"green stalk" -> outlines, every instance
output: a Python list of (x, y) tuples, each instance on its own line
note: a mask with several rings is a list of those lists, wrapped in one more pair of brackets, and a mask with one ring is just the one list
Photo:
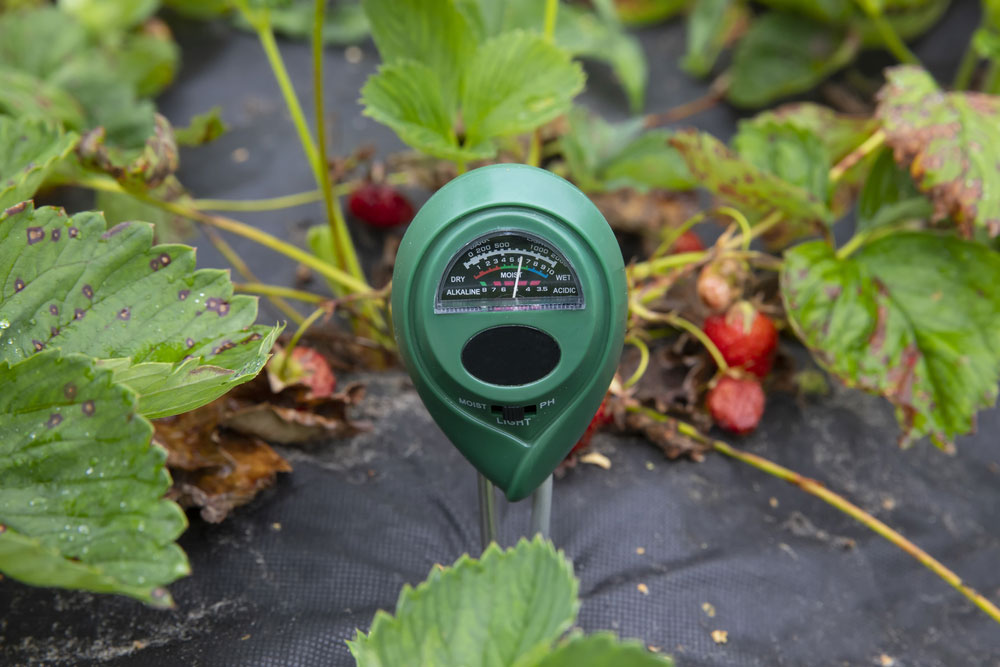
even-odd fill
[[(317, 202), (323, 201), (324, 197), (322, 190), (310, 191), (270, 198), (242, 200), (237, 200), (202, 198), (192, 200), (192, 205), (200, 210), (248, 212), (254, 212), (280, 210)], [(349, 194), (361, 184), (361, 180), (352, 180), (337, 184), (332, 188), (335, 198)], [(385, 182), (396, 185), (409, 183), (409, 176), (404, 173), (394, 173), (386, 176)]]
[(673, 419), (647, 408), (631, 404), (627, 409), (632, 412), (639, 412), (657, 421), (675, 423), (679, 432), (711, 447), (721, 454), (747, 464), (765, 473), (787, 482), (820, 499), (859, 522), (911, 556), (957, 590), (996, 622), (1000, 623), (1000, 609), (973, 588), (965, 584), (959, 576), (901, 534), (877, 518), (817, 481), (754, 454), (737, 449), (722, 441), (710, 439), (689, 424)]
[(871, 21), (880, 35), (885, 46), (896, 58), (900, 62), (905, 64), (922, 65), (916, 56), (906, 45), (893, 26), (885, 17), (875, 0), (855, 0)]
[(884, 145), (886, 140), (885, 130), (880, 128), (874, 132), (869, 137), (831, 168), (827, 177), (832, 185), (839, 182), (847, 172), (867, 156)]
[(631, 336), (625, 339), (625, 344), (629, 344), (634, 346), (640, 351), (640, 360), (636, 370), (630, 378), (623, 383), (622, 388), (628, 389), (636, 384), (642, 378), (648, 367), (650, 358), (650, 351), (648, 345), (641, 339)]
[(329, 298), (313, 293), (282, 286), (268, 284), (257, 282), (247, 282), (249, 283), (234, 284), (234, 289), (238, 292), (268, 296), (283, 297), (294, 299), (308, 303), (317, 304), (323, 303), (330, 300)]
[(327, 308), (319, 307), (303, 321), (299, 325), (289, 342), (282, 352), (282, 357), (280, 365), (276, 370), (277, 374), (282, 380), (286, 379), (287, 368), (293, 352), (301, 337), (316, 320), (322, 315), (327, 312)]
[[(554, 40), (554, 34), (559, 6), (559, 0), (546, 0), (544, 19), (543, 32), (544, 39), (551, 44)], [(531, 134), (529, 145), (529, 150), (526, 162), (532, 166), (539, 166), (541, 161), (541, 144), (540, 127)]]
[[(325, 159), (314, 142), (301, 106), (289, 76), (275, 39), (273, 31), (266, 13), (253, 17), (247, 16), (255, 29), (290, 114), (318, 187), (323, 191), (326, 199), (325, 185), (330, 181)], [(333, 206), (333, 212), (329, 211), (328, 219), (331, 225), (334, 255), (337, 259), (338, 267), (345, 270), (361, 282), (365, 281), (352, 243), (344, 244), (343, 240), (349, 237), (342, 214), (337, 215), (340, 206)], [(317, 91), (317, 94), (321, 100), (321, 91)], [(366, 283), (365, 290), (370, 287)]]
[(962, 91), (966, 90), (970, 87), (972, 80), (979, 58), (971, 39), (962, 57), (953, 82), (953, 89), (957, 91)]
[(728, 373), (729, 367), (723, 356), (718, 348), (699, 327), (682, 317), (673, 313), (658, 313), (650, 310), (634, 298), (630, 304), (631, 310), (642, 319), (651, 322), (661, 322), (687, 332), (699, 340), (713, 358), (719, 369), (720, 374)]
[(314, 20), (312, 37), (313, 83), (318, 160), (316, 175), (323, 193), (328, 222), (330, 226), (334, 254), (340, 266), (359, 278), (364, 278), (340, 204), (334, 193), (330, 172), (326, 163), (327, 147), (323, 87), (323, 30), (327, 0), (314, 0)]

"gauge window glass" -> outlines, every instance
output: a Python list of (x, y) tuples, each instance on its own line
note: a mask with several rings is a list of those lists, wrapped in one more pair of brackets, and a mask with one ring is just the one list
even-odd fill
[(544, 310), (578, 310), (584, 308), (585, 303), (579, 280), (570, 263), (552, 244), (532, 234), (521, 231), (499, 231), (478, 237), (460, 250), (452, 259), (438, 286), (434, 309), (436, 313)]

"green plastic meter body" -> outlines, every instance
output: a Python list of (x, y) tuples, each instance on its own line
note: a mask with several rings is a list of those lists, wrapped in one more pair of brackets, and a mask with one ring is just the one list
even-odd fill
[(548, 171), (522, 165), (496, 165), (476, 169), (448, 183), (422, 207), (401, 241), (393, 276), (392, 307), (395, 335), (404, 362), (427, 409), (443, 431), (468, 460), (513, 501), (527, 497), (547, 478), (583, 433), (603, 399), (617, 367), (623, 344), (627, 305), (625, 272), (620, 249), (608, 224), (594, 204), (573, 185)]

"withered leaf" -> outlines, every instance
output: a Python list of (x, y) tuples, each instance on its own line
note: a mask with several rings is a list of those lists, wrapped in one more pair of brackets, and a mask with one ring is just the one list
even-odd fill
[(1000, 126), (1000, 97), (977, 93), (962, 92), (944, 93), (929, 73), (915, 66), (903, 66), (887, 70), (887, 83), (879, 93), (879, 105), (876, 113), (883, 123), (887, 144), (893, 148), (896, 161), (909, 169), (918, 186), (933, 201), (936, 220), (951, 217), (962, 226), (967, 236), (971, 236), (974, 227), (985, 228), (992, 237), (1000, 234)]

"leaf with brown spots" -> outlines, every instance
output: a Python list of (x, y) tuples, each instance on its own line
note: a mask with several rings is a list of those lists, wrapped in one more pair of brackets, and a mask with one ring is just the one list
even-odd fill
[(189, 572), (188, 560), (174, 541), (188, 525), (178, 505), (163, 498), (171, 482), (164, 467), (165, 451), (150, 444), (151, 424), (138, 413), (138, 396), (127, 387), (113, 382), (112, 373), (98, 367), (92, 358), (53, 350), (39, 353), (12, 365), (0, 360), (0, 497), (0, 572), (24, 583), (127, 595), (159, 607), (172, 604), (164, 586)]
[(122, 223), (109, 229), (100, 213), (82, 213), (69, 218), (63, 210), (49, 207), (36, 210), (29, 204), (0, 215), (0, 276), (6, 276), (6, 283), (0, 283), (0, 316), (10, 324), (0, 331), (0, 360), (16, 362), (44, 349), (59, 348), (66, 352), (80, 352), (101, 360), (115, 372), (115, 381), (124, 382), (140, 394), (140, 411), (147, 417), (162, 417), (201, 406), (257, 374), (266, 360), (277, 329), (253, 325), (257, 315), (256, 298), (235, 295), (227, 273), (219, 270), (195, 270), (194, 250), (183, 245), (152, 245), (152, 227), (145, 223)]
[(928, 434), (937, 445), (948, 448), (955, 436), (973, 430), (976, 411), (996, 403), (1000, 365), (1000, 256), (982, 245), (953, 237), (923, 232), (897, 233), (866, 245), (846, 259), (839, 259), (829, 245), (820, 241), (804, 243), (786, 252), (781, 284), (788, 317), (792, 327), (822, 365), (849, 385), (886, 396), (894, 405), (902, 430), (902, 446)]
[(670, 143), (682, 153), (697, 183), (738, 207), (765, 215), (777, 210), (782, 212), (788, 220), (807, 226), (830, 223), (832, 216), (823, 199), (801, 187), (783, 179), (778, 175), (756, 165), (749, 158), (737, 154), (710, 135), (694, 130), (686, 130), (675, 134)]
[(880, 92), (877, 115), (882, 121), (887, 143), (893, 149), (897, 163), (908, 167), (919, 188), (933, 202), (935, 219), (953, 218), (970, 238), (975, 227), (986, 229), (992, 237), (1000, 234), (1000, 102), (999, 96), (965, 92), (944, 93), (929, 73), (917, 67), (903, 66), (887, 70), (888, 82)]

